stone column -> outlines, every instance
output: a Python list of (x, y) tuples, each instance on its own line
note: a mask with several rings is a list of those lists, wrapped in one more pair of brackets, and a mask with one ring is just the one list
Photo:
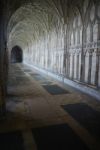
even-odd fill
[(76, 66), (77, 64), (76, 71), (76, 78), (78, 81), (79, 77), (79, 54), (77, 54), (77, 62)]
[(84, 82), (85, 68), (85, 61), (84, 48), (85, 34), (86, 34), (85, 31), (86, 33), (85, 28), (83, 25), (82, 34), (82, 44), (81, 57), (81, 63), (80, 76), (80, 81), (83, 82)]
[(73, 54), (72, 61), (72, 79), (74, 79), (74, 70), (75, 68), (74, 69), (75, 64), (74, 63), (75, 61), (74, 60), (75, 54)]
[(92, 60), (92, 51), (94, 50), (90, 50), (89, 53), (89, 63), (88, 76), (88, 84), (91, 84), (91, 72)]
[(7, 92), (7, 84), (6, 86), (7, 82), (8, 66), (8, 61), (7, 57), (8, 58), (7, 54), (6, 43), (6, 28), (7, 22), (6, 18), (7, 20), (6, 15), (4, 10), (4, 6), (6, 9), (5, 1), (1, 1), (0, 4), (0, 119), (1, 119), (5, 116), (6, 110), (5, 99)]
[(95, 82), (97, 89), (99, 86), (99, 71), (100, 59), (100, 49), (97, 49), (96, 56), (96, 67), (95, 78)]

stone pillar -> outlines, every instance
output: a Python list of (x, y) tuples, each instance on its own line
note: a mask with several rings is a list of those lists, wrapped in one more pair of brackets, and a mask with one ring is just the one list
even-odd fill
[(5, 1), (1, 1), (0, 6), (0, 118), (1, 120), (4, 116), (6, 112), (5, 98), (7, 93), (7, 84), (6, 86), (7, 81), (7, 77), (8, 69), (7, 71), (8, 67), (8, 62), (7, 57), (8, 57), (7, 55), (6, 44), (5, 40), (6, 42), (6, 28), (7, 22), (5, 14), (4, 7), (6, 7), (3, 2)]
[(74, 69), (75, 63), (74, 65), (75, 60), (74, 62), (75, 58), (75, 54), (73, 54), (72, 59), (72, 79), (74, 79), (74, 73), (75, 67)]
[(77, 54), (77, 62), (76, 66), (77, 64), (76, 69), (76, 78), (78, 81), (79, 77), (79, 54)]
[(85, 77), (84, 79), (85, 75), (85, 54), (81, 54), (81, 64), (80, 77), (80, 81), (83, 82), (84, 82)]
[(100, 65), (99, 67), (100, 63), (100, 49), (97, 49), (96, 56), (96, 66), (95, 79), (95, 83), (98, 89), (99, 85), (99, 71)]
[(89, 62), (88, 75), (88, 84), (91, 84), (91, 73), (92, 61), (92, 50), (90, 50), (89, 53)]
[(80, 75), (80, 81), (83, 82), (84, 82), (85, 70), (85, 60), (84, 47), (84, 43), (86, 39), (86, 30), (84, 26), (83, 25), (82, 34), (82, 44), (81, 57), (81, 62)]
[(69, 52), (67, 59), (67, 78), (70, 78), (70, 57), (71, 57)]

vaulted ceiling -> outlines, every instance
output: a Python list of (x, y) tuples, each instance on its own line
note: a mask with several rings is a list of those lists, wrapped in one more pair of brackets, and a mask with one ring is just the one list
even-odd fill
[[(49, 36), (48, 35), (48, 33), (52, 32), (55, 27), (55, 30), (58, 31), (61, 26), (62, 28), (65, 24), (66, 23), (67, 24), (70, 18), (70, 16), (75, 15), (76, 15), (79, 11), (81, 18), (83, 14), (81, 13), (83, 12), (82, 7), (84, 1), (80, 0), (36, 0), (13, 0), (5, 0), (4, 6), (6, 5), (7, 18), (7, 33), (8, 49), (13, 49), (11, 48), (15, 45), (20, 45), (23, 49), (27, 46), (38, 40), (38, 42), (41, 38)], [(90, 0), (85, 0), (85, 3), (88, 3), (89, 1)]]

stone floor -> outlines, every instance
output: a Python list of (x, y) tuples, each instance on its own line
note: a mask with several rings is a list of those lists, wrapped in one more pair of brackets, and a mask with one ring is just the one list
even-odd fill
[[(51, 126), (68, 125), (79, 139), (84, 143), (88, 149), (93, 150), (99, 150), (100, 148), (100, 138), (97, 138), (93, 135), (79, 122), (74, 118), (73, 118), (71, 114), (65, 111), (62, 107), (62, 105), (74, 104), (83, 103), (89, 106), (94, 110), (96, 110), (99, 114), (100, 112), (100, 101), (99, 101), (72, 88), (71, 87), (57, 81), (34, 70), (23, 64), (14, 64), (10, 65), (9, 77), (8, 86), (8, 95), (6, 101), (7, 114), (5, 119), (1, 121), (0, 122), (0, 134), (9, 133), (17, 131), (19, 131), (22, 133), (24, 148), (25, 150), (29, 150), (38, 149), (38, 145), (34, 136), (34, 132), (32, 132), (32, 128), (33, 129), (39, 128), (37, 129), (45, 128)], [(68, 92), (61, 94), (51, 94), (42, 86), (46, 86), (44, 85), (57, 85)], [(66, 139), (66, 145), (67, 143), (67, 137)], [(71, 150), (71, 148), (68, 148), (68, 150)], [(44, 148), (44, 150), (48, 150), (46, 149)], [(60, 149), (64, 150), (64, 148)], [(72, 141), (69, 142), (73, 143)], [(78, 148), (81, 150), (83, 149)]]

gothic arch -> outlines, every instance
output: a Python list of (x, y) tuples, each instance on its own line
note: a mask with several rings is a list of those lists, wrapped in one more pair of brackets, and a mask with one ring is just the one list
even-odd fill
[(18, 46), (14, 46), (11, 51), (11, 63), (22, 63), (23, 59), (23, 53), (22, 49)]

